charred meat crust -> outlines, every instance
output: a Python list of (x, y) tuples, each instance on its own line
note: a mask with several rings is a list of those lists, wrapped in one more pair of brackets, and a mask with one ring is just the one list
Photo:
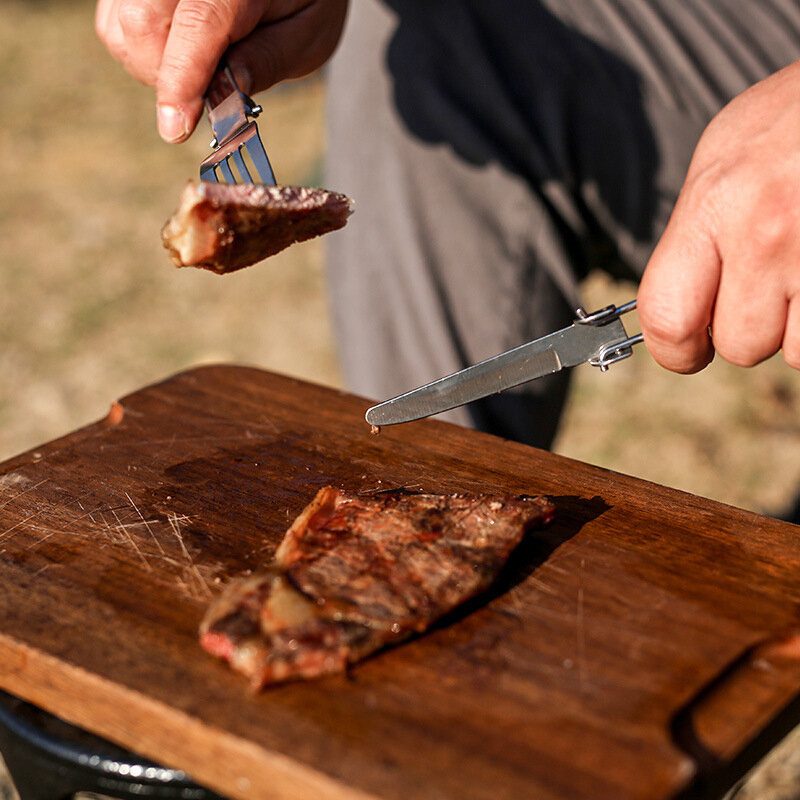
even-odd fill
[(430, 622), (489, 585), (529, 526), (546, 516), (551, 504), (540, 498), (450, 495), (418, 495), (394, 492), (368, 497), (347, 496), (331, 488), (323, 490), (289, 530), (276, 555), (276, 562), (305, 595), (323, 600), (327, 613), (383, 630), (423, 630)]
[(436, 620), (489, 586), (530, 527), (549, 522), (555, 507), (546, 498), (508, 495), (432, 495), (391, 492), (365, 497), (328, 487), (321, 489), (288, 530), (267, 572), (233, 582), (209, 610), (201, 627), (201, 646), (248, 676), (255, 687), (292, 678), (308, 678), (340, 670), (380, 648), (427, 629)]
[(223, 274), (243, 268), (279, 252), (294, 243), (316, 237), (344, 226), (353, 208), (352, 200), (343, 195), (323, 189), (251, 184), (231, 185), (203, 182), (189, 182), (181, 196), (179, 208), (162, 228), (162, 241), (177, 267), (195, 266)]

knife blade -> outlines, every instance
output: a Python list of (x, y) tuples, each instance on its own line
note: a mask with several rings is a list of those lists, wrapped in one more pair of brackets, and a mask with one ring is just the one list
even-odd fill
[(443, 412), (465, 404), (582, 363), (589, 363), (605, 371), (612, 364), (632, 355), (632, 347), (644, 340), (640, 333), (629, 338), (619, 316), (634, 309), (636, 304), (635, 299), (619, 307), (611, 306), (590, 314), (578, 308), (578, 317), (570, 326), (487, 359), (467, 368), (436, 380), (369, 408), (365, 414), (366, 422), (377, 427), (411, 421)]

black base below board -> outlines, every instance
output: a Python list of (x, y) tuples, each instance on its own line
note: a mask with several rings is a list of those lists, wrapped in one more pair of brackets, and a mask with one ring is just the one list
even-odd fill
[(197, 785), (184, 772), (165, 768), (59, 719), (41, 709), (4, 692), (0, 692), (0, 752), (21, 800), (70, 800), (77, 792), (92, 792), (118, 800), (139, 800), (146, 798), (173, 800), (225, 800), (220, 796)]

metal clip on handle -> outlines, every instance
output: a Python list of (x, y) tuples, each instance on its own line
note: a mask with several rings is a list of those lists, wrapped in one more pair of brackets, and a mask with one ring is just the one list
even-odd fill
[[(611, 343), (601, 348), (597, 355), (590, 359), (588, 363), (599, 368), (603, 372), (607, 371), (610, 366), (633, 355), (633, 346), (644, 341), (643, 334), (639, 333), (616, 342)], [(601, 326), (617, 319), (636, 308), (637, 301), (634, 299), (618, 307), (611, 305), (592, 313), (588, 313), (580, 306), (576, 311), (577, 318), (576, 323)]]
[(218, 149), (228, 139), (247, 126), (250, 119), (255, 119), (262, 113), (263, 108), (247, 95), (241, 91), (227, 63), (223, 58), (208, 88), (205, 100), (207, 112), (211, 112), (223, 106), (228, 98), (237, 97), (241, 105), (229, 100), (228, 114), (224, 116), (217, 112), (217, 122), (218, 130), (214, 131), (214, 137), (209, 144), (212, 149)]

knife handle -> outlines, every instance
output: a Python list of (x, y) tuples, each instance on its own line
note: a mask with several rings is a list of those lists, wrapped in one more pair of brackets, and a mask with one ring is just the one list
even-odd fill
[(235, 92), (242, 94), (229, 67), (226, 60), (224, 58), (220, 62), (212, 78), (206, 91), (205, 98), (208, 107), (213, 108), (219, 105), (228, 97)]
[[(623, 324), (620, 320), (626, 339), (607, 345), (593, 358), (588, 361), (590, 365), (598, 367), (603, 373), (613, 364), (623, 360), (633, 355), (633, 346), (644, 341), (643, 334), (639, 333), (628, 337)], [(576, 323), (585, 325), (602, 326), (607, 324), (636, 309), (637, 301), (635, 298), (619, 306), (609, 305), (597, 311), (589, 313), (582, 307), (576, 308)]]
[(605, 307), (595, 312), (588, 312), (580, 305), (576, 310), (576, 322), (581, 324), (596, 325), (603, 325), (616, 319), (627, 313), (636, 309), (637, 305), (637, 300), (635, 298), (619, 306), (611, 305)]

